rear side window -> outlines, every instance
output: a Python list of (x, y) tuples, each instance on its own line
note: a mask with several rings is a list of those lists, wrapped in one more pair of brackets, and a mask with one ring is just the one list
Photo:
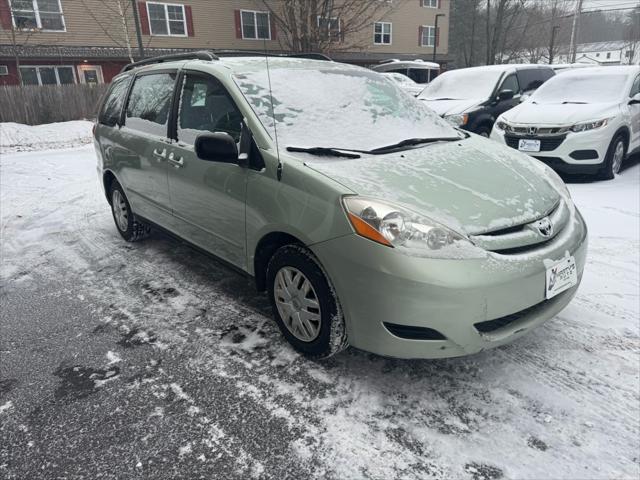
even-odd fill
[(130, 81), (130, 77), (128, 76), (116, 79), (112, 84), (107, 94), (100, 113), (99, 116), (99, 123), (112, 127), (118, 124), (124, 103), (127, 91)]
[(542, 68), (540, 69), (526, 69), (518, 71), (518, 75), (523, 92), (530, 92), (535, 90), (540, 87), (543, 83), (554, 75), (552, 69)]
[(126, 113), (126, 125), (130, 128), (146, 133), (163, 137), (167, 137), (167, 126), (170, 112), (177, 73), (176, 72), (143, 75), (136, 78), (130, 95)]

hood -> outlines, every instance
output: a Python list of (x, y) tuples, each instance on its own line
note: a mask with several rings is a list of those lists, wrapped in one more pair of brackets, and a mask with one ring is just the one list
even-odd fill
[(530, 101), (527, 101), (504, 113), (501, 117), (508, 122), (519, 124), (548, 125), (558, 126), (567, 125), (583, 122), (603, 119), (608, 117), (615, 116), (618, 112), (618, 103), (568, 104), (536, 104)]
[(468, 110), (481, 104), (485, 99), (467, 99), (445, 100), (428, 100), (420, 98), (420, 100), (426, 103), (429, 108), (433, 110), (441, 116), (448, 115), (465, 113)]
[(439, 222), (461, 233), (473, 235), (534, 221), (550, 211), (559, 200), (560, 195), (546, 179), (542, 165), (532, 158), (490, 140), (472, 136), (466, 140), (428, 145), (418, 148), (385, 155), (366, 155), (359, 159), (323, 158), (303, 154), (307, 166), (337, 181), (357, 194), (395, 203)]

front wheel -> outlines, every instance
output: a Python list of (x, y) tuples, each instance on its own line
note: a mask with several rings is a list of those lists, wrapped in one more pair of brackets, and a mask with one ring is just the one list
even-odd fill
[(607, 151), (604, 164), (599, 176), (604, 180), (609, 180), (614, 179), (617, 174), (619, 173), (624, 159), (626, 155), (626, 151), (627, 147), (625, 138), (623, 134), (618, 134), (612, 141)]
[(118, 231), (125, 240), (131, 242), (137, 241), (147, 237), (150, 232), (150, 226), (139, 220), (133, 213), (127, 198), (120, 184), (114, 180), (110, 193), (110, 198), (113, 217)]
[(267, 270), (267, 286), (274, 317), (283, 335), (296, 350), (311, 358), (328, 358), (347, 347), (347, 339), (344, 319), (338, 299), (326, 276), (315, 257), (310, 251), (300, 245), (287, 245), (276, 251), (269, 263)]
[(481, 136), (485, 138), (490, 138), (492, 127), (488, 125), (482, 125), (477, 129), (476, 133)]

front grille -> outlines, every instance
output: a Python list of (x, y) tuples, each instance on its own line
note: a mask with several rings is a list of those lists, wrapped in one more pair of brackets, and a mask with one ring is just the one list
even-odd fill
[[(522, 224), (514, 225), (469, 236), (473, 243), (481, 248), (494, 253), (504, 255), (517, 255), (541, 247), (550, 242), (566, 227), (570, 220), (570, 209), (564, 201), (559, 201), (551, 210), (532, 221)], [(543, 234), (539, 227), (539, 221), (547, 217), (551, 228), (548, 234)]]
[(415, 340), (446, 340), (446, 337), (436, 330), (430, 328), (402, 325), (384, 322), (383, 324), (388, 331), (399, 338)]
[(520, 139), (539, 140), (540, 142), (540, 151), (552, 151), (558, 148), (563, 142), (566, 137), (565, 136), (551, 137), (547, 138), (543, 137), (518, 137), (510, 135), (505, 135), (505, 140), (508, 146), (515, 149), (518, 149)]

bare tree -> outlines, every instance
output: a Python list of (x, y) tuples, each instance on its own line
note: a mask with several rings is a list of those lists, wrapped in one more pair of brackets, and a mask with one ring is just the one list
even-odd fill
[(101, 7), (106, 11), (95, 12), (94, 9), (87, 5), (85, 0), (80, 0), (86, 12), (100, 29), (102, 33), (108, 37), (115, 45), (122, 48), (126, 48), (129, 60), (134, 62), (130, 32), (130, 28), (133, 28), (132, 15), (130, 16), (131, 2), (126, 0), (103, 0)]
[(25, 54), (27, 49), (36, 45), (35, 39), (37, 38), (37, 34), (40, 30), (37, 28), (19, 29), (12, 23), (10, 29), (2, 32), (3, 34), (0, 38), (1, 39), (6, 36), (11, 54), (16, 65), (18, 85), (23, 85), (21, 69), (21, 59)]
[(405, 0), (377, 1), (361, 0), (255, 0), (258, 4), (268, 10), (279, 31), (280, 42), (286, 49), (295, 52), (331, 52), (366, 48), (370, 43), (370, 38), (362, 33), (370, 32), (373, 22), (380, 20), (400, 6)]

